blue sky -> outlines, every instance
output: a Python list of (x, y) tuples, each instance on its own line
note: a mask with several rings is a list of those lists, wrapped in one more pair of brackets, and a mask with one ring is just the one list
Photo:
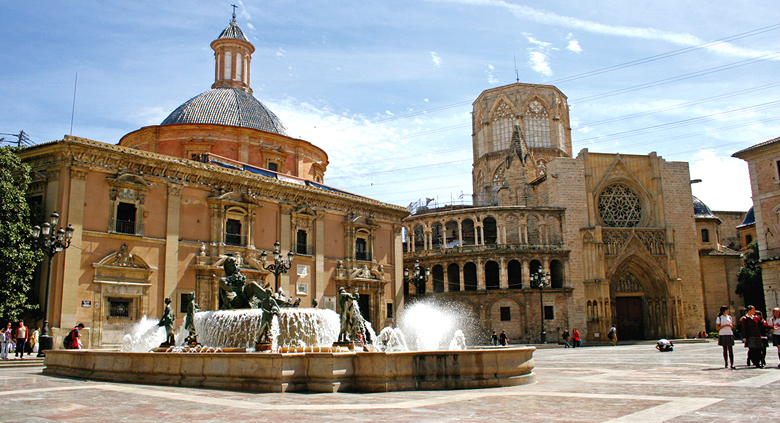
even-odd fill
[[(331, 161), (325, 178), (328, 184), (383, 201), (404, 206), (421, 198), (437, 198), (440, 203), (466, 201), (471, 193), (471, 104), (483, 90), (515, 82), (515, 61), (520, 82), (554, 84), (570, 98), (573, 150), (643, 154), (655, 151), (667, 160), (690, 162), (691, 177), (704, 180), (693, 186), (694, 193), (715, 210), (746, 210), (751, 204), (747, 165), (729, 155), (745, 147), (780, 136), (780, 9), (775, 1), (733, 2), (658, 1), (650, 3), (608, 1), (534, 2), (475, 0), (309, 2), (275, 0), (238, 2), (237, 21), (256, 48), (252, 62), (253, 93), (282, 119), (291, 135), (308, 140), (328, 152)], [(73, 135), (110, 143), (143, 126), (158, 124), (181, 103), (210, 88), (213, 81), (213, 55), (209, 45), (230, 22), (230, 2), (206, 1), (67, 1), (0, 2), (2, 48), (0, 133), (27, 132), (34, 144), (59, 139), (70, 132), (74, 79), (78, 72)]]

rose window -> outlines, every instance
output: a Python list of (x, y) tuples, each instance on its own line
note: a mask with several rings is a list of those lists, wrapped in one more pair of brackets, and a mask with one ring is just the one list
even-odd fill
[(601, 194), (598, 201), (598, 209), (602, 220), (606, 226), (613, 227), (635, 227), (640, 223), (642, 215), (641, 201), (636, 193), (630, 188), (622, 184), (615, 184), (606, 188)]

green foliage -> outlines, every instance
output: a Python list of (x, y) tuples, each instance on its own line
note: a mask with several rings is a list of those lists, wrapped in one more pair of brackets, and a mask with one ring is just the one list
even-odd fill
[(7, 321), (18, 320), (23, 312), (34, 307), (28, 304), (28, 294), (34, 269), (42, 255), (41, 251), (35, 248), (29, 221), (29, 208), (25, 198), (26, 191), (30, 181), (30, 168), (19, 159), (13, 147), (0, 147), (0, 319)]
[(749, 251), (743, 255), (743, 266), (739, 271), (737, 275), (738, 283), (735, 292), (744, 298), (746, 305), (754, 305), (757, 310), (765, 310), (765, 303), (759, 254), (757, 241), (753, 240), (748, 246)]

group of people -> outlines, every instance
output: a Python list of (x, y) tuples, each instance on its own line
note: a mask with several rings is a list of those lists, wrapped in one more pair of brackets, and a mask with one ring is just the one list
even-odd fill
[(491, 337), (491, 342), (493, 346), (495, 346), (499, 345), (504, 346), (508, 345), (508, 339), (504, 329), (502, 330), (500, 334), (501, 335), (497, 335), (496, 331), (493, 331)]
[[(570, 334), (569, 330), (564, 328), (564, 333), (562, 334), (562, 338), (564, 341), (564, 348), (572, 348), (581, 347), (582, 345), (581, 335), (575, 326)], [(571, 339), (571, 344), (569, 343)]]
[[(754, 365), (758, 369), (766, 366), (766, 354), (771, 334), (772, 344), (778, 348), (778, 358), (780, 358), (780, 308), (775, 308), (769, 321), (765, 320), (761, 311), (757, 311), (754, 306), (750, 305), (746, 307), (747, 313), (740, 319), (739, 334), (745, 347), (748, 348), (747, 361), (748, 366)], [(716, 321), (716, 329), (718, 333), (718, 344), (722, 346), (725, 367), (735, 369), (733, 349), (735, 332), (734, 322), (727, 306), (722, 306)]]
[(15, 356), (23, 360), (25, 351), (28, 355), (33, 352), (37, 352), (40, 328), (36, 327), (34, 331), (30, 332), (28, 327), (24, 326), (24, 322), (20, 321), (14, 328), (12, 322), (8, 322), (5, 328), (0, 333), (0, 359), (5, 360), (9, 359), (9, 354), (15, 350)]

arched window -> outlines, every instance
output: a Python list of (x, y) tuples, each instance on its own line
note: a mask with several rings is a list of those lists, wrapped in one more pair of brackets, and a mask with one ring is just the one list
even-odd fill
[(512, 131), (513, 116), (511, 107), (502, 101), (496, 108), (493, 113), (492, 124), (493, 146), (492, 151), (496, 151), (508, 149), (510, 144)]
[(496, 221), (493, 217), (488, 217), (483, 220), (484, 240), (484, 244), (496, 244), (498, 230), (497, 226)]
[(453, 263), (449, 265), (447, 269), (448, 279), (448, 292), (456, 292), (460, 291), (460, 283), (459, 266)]
[(477, 269), (476, 264), (472, 262), (469, 262), (464, 265), (464, 289), (467, 291), (477, 291)]
[(232, 79), (232, 53), (228, 51), (229, 52), (225, 52), (224, 61), (225, 59), (225, 65), (224, 67), (225, 71), (224, 79)]
[(552, 260), (550, 263), (551, 288), (563, 288), (564, 284), (564, 271), (563, 264), (558, 260)]
[(520, 262), (516, 260), (511, 260), (508, 264), (508, 289), (522, 289), (522, 266)]
[(703, 243), (709, 243), (710, 241), (709, 230), (707, 229), (702, 229), (701, 232), (701, 238)]
[(431, 274), (433, 287), (433, 291), (439, 293), (444, 292), (444, 271), (442, 265), (433, 266)]
[(525, 116), (526, 142), (529, 147), (539, 147), (548, 148), (552, 147), (550, 131), (550, 122), (548, 112), (539, 100), (533, 100), (528, 105), (525, 112)]
[(464, 245), (475, 245), (475, 231), (474, 224), (473, 220), (469, 219), (464, 219), (462, 222), (462, 231), (463, 241)]
[(500, 288), (499, 271), (499, 266), (497, 262), (490, 260), (485, 265), (485, 277), (486, 289), (491, 290), (496, 290)]

